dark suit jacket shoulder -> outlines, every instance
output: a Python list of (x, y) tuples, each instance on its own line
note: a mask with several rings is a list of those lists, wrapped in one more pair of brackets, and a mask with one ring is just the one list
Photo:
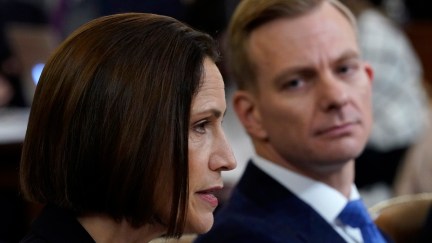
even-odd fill
[(241, 179), (235, 189), (228, 203), (215, 215), (215, 222), (209, 233), (199, 237), (196, 242), (330, 242), (334, 243), (341, 242), (345, 242), (341, 236), (317, 213), (308, 205), (272, 178), (256, 167), (253, 163), (249, 163)]
[(70, 243), (74, 243), (78, 242), (83, 243), (93, 243), (95, 242), (88, 233), (77, 220), (74, 214), (66, 210), (53, 206), (46, 206), (42, 211), (40, 215), (33, 223), (30, 233), (19, 242), (28, 243), (55, 243), (59, 242)]

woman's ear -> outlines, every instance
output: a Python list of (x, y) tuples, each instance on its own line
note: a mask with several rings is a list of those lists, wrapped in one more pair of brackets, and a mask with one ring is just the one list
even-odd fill
[(240, 121), (247, 132), (252, 138), (260, 140), (267, 139), (267, 133), (261, 122), (261, 113), (258, 106), (256, 104), (256, 96), (249, 91), (239, 90), (234, 94), (233, 99), (233, 103), (234, 109)]

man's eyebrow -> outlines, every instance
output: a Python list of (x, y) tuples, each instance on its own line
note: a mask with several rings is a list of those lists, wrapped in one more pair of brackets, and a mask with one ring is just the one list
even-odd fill
[(339, 58), (337, 58), (336, 63), (337, 63), (347, 60), (352, 59), (356, 59), (360, 58), (360, 57), (359, 53), (353, 50), (348, 50), (344, 52), (343, 51), (342, 56), (341, 54)]

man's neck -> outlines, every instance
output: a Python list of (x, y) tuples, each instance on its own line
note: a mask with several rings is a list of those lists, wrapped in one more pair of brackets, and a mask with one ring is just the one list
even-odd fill
[(322, 166), (314, 166), (316, 167), (308, 166), (301, 166), (300, 163), (294, 163), (287, 161), (278, 154), (276, 153), (269, 153), (261, 151), (257, 148), (256, 152), (258, 155), (270, 161), (291, 171), (320, 182), (324, 183), (338, 191), (343, 194), (346, 198), (350, 198), (351, 188), (354, 181), (355, 168), (354, 165), (354, 160), (352, 160), (334, 165)]

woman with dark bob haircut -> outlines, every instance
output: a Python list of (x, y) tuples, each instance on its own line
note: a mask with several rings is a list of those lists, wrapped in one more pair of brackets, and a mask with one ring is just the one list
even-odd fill
[(209, 230), (213, 223), (213, 212), (218, 203), (213, 193), (223, 187), (221, 171), (235, 168), (236, 163), (222, 129), (222, 119), (226, 108), (223, 79), (215, 64), (218, 56), (214, 41), (206, 34), (196, 31), (172, 18), (158, 15), (139, 13), (128, 13), (102, 17), (83, 25), (64, 41), (46, 64), (35, 93), (24, 143), (20, 171), (23, 195), (30, 200), (46, 205), (41, 214), (33, 223), (32, 230), (21, 242), (146, 242), (162, 235), (169, 237), (180, 237), (183, 232), (203, 233)]

